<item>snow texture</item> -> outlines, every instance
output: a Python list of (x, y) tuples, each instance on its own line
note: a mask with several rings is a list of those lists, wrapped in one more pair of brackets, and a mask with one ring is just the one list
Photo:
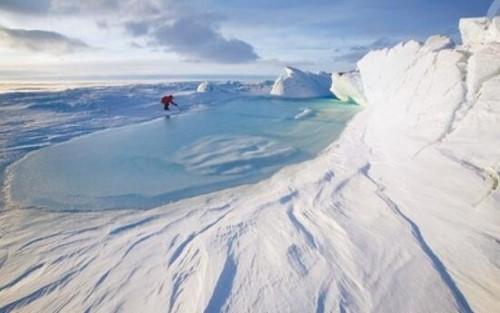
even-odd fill
[(500, 16), (490, 19), (486, 17), (482, 18), (465, 18), (460, 20), (459, 27), (462, 37), (463, 45), (471, 47), (478, 45), (480, 46), (495, 43), (500, 43)]
[(295, 68), (289, 67), (285, 67), (285, 74), (279, 77), (275, 82), (271, 91), (271, 95), (289, 98), (305, 98), (326, 97), (331, 96), (330, 90), (331, 82), (330, 74), (322, 72), (317, 74), (308, 72), (305, 72)]
[(171, 204), (144, 212), (126, 211), (76, 214), (30, 210), (5, 210), (0, 215), (0, 312), (7, 312), (331, 312), (497, 312), (500, 307), (500, 192), (499, 187), (500, 165), (500, 74), (477, 75), (469, 72), (470, 62), (482, 63), (500, 58), (496, 45), (486, 33), (490, 28), (475, 29), (484, 19), (460, 22), (465, 42), (483, 46), (480, 51), (465, 46), (454, 49), (410, 41), (393, 48), (370, 52), (358, 65), (368, 106), (351, 121), (340, 139), (313, 160), (283, 169), (271, 178), (257, 184), (239, 187)]
[(206, 175), (235, 175), (255, 171), (256, 164), (272, 159), (284, 159), (295, 153), (295, 149), (292, 147), (276, 143), (268, 139), (255, 136), (214, 136), (200, 140), (189, 146), (181, 148), (175, 157), (176, 161), (188, 170)]

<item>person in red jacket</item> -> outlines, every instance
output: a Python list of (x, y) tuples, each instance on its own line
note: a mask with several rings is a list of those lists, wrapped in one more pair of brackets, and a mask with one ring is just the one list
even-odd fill
[(179, 106), (173, 101), (174, 97), (173, 95), (169, 95), (161, 98), (161, 102), (164, 106), (164, 110), (169, 110), (169, 106), (171, 105), (175, 105), (177, 107)]

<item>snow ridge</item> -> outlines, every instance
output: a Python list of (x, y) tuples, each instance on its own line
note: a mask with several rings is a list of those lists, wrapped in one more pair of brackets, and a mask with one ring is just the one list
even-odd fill
[[(247, 312), (496, 312), (500, 306), (500, 265), (498, 256), (500, 208), (498, 181), (500, 170), (500, 127), (500, 75), (474, 75), (470, 68), (471, 58), (477, 58), (478, 64), (499, 59), (500, 53), (485, 53), (483, 49), (497, 51), (497, 43), (477, 29), (480, 20), (461, 23), (465, 46), (451, 47), (443, 37), (431, 39), (426, 45), (413, 41), (370, 53), (357, 64), (367, 105), (350, 123), (340, 139), (313, 160), (285, 168), (268, 180), (174, 203), (143, 212), (131, 211), (72, 213), (43, 211), (31, 209), (1, 211), (0, 216), (0, 269), (0, 312), (55, 312), (115, 312)], [(478, 92), (470, 93), (469, 82), (479, 82), (471, 77), (482, 77)]]

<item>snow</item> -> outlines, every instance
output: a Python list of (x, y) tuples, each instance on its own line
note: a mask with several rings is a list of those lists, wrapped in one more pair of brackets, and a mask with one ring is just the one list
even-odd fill
[(500, 53), (500, 43), (496, 44), (492, 44), (476, 50), (474, 54), (469, 59), (467, 67), (467, 83), (468, 95), (467, 99), (471, 100), (476, 97), (483, 84), (490, 79), (496, 76), (500, 73), (500, 58), (497, 57)]
[(203, 81), (197, 88), (197, 92), (200, 93), (212, 92), (216, 91), (216, 87), (217, 85), (213, 83), (208, 81)]
[(340, 100), (344, 102), (353, 102), (366, 107), (367, 103), (364, 93), (361, 78), (359, 72), (351, 72), (347, 73), (332, 73), (332, 83), (330, 91)]
[(331, 78), (329, 73), (319, 73), (317, 74), (309, 72), (305, 72), (292, 67), (286, 67), (285, 72), (282, 76), (278, 77), (273, 86), (271, 91), (271, 95), (289, 98), (304, 98), (327, 97), (332, 95), (329, 90), (331, 85)]
[(426, 49), (432, 52), (441, 50), (446, 49), (450, 49), (455, 47), (455, 43), (448, 37), (440, 35), (436, 35), (428, 38), (424, 45), (425, 49)]
[(482, 18), (465, 18), (460, 20), (459, 27), (461, 34), (463, 44), (472, 48), (477, 45), (485, 45), (493, 43), (500, 43), (500, 16), (490, 19), (486, 17)]
[(146, 211), (119, 211), (80, 213), (38, 211), (31, 209), (3, 211), (0, 215), (0, 311), (39, 312), (53, 311), (202, 312), (497, 312), (500, 305), (500, 253), (498, 247), (500, 240), (500, 144), (500, 72), (483, 73), (482, 64), (498, 61), (497, 44), (491, 40), (491, 27), (480, 28), (485, 19), (461, 21), (464, 46), (451, 49), (446, 45), (408, 41), (393, 48), (370, 52), (358, 64), (367, 106), (351, 122), (340, 138), (313, 160), (285, 168), (268, 180), (174, 203)]

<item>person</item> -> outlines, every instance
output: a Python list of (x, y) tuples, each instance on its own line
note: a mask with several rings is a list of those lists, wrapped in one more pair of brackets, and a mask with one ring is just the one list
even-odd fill
[(179, 106), (173, 101), (174, 97), (173, 95), (169, 95), (161, 98), (161, 102), (164, 106), (164, 110), (169, 110), (169, 106), (171, 105), (175, 105), (177, 107)]

